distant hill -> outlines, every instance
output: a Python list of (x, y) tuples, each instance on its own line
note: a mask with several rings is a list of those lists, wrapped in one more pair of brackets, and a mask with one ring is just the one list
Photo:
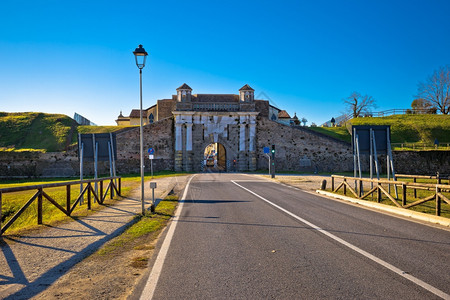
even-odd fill
[(450, 115), (430, 115), (432, 114), (414, 115), (407, 114), (405, 115), (394, 115), (386, 117), (372, 117), (356, 118), (352, 119), (347, 122), (347, 127), (310, 127), (310, 129), (335, 137), (348, 142), (352, 141), (349, 131), (352, 125), (391, 125), (391, 143), (415, 143), (419, 142), (430, 143), (432, 144), (436, 138), (442, 143), (450, 143)]
[(0, 112), (0, 148), (11, 150), (29, 150), (49, 152), (65, 151), (69, 145), (77, 143), (77, 139), (78, 133), (94, 133), (111, 132), (122, 129), (124, 126), (80, 126), (71, 118), (62, 114), (50, 114), (35, 112), (12, 113)]

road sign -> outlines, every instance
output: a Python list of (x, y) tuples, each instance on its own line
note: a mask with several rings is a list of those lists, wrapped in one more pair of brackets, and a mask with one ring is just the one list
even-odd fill
[(154, 155), (150, 154), (149, 157), (152, 161), (154, 159)]
[(148, 150), (148, 154), (153, 155), (155, 151), (154, 152), (154, 148), (149, 148)]
[(270, 148), (268, 147), (264, 147), (264, 149), (263, 149), (265, 154), (271, 153), (270, 152)]

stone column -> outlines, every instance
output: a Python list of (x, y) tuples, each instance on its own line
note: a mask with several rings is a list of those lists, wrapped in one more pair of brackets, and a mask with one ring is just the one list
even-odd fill
[(255, 171), (256, 169), (256, 153), (255, 140), (256, 124), (252, 123), (250, 124), (249, 125), (249, 158), (248, 156), (249, 162), (249, 170), (251, 171)]
[[(246, 155), (246, 149), (245, 145), (246, 135), (246, 124), (245, 124), (240, 123), (239, 126), (240, 131), (239, 138), (239, 148), (238, 161), (238, 165), (239, 171), (246, 171), (248, 168), (248, 163)], [(241, 119), (242, 121), (242, 116)]]
[(186, 160), (187, 158), (186, 165), (186, 169), (184, 169), (188, 172), (191, 172), (193, 167), (193, 155), (192, 132), (192, 128), (193, 124), (191, 123), (186, 123)]
[(175, 172), (179, 172), (183, 170), (183, 158), (182, 139), (182, 125), (180, 122), (179, 124), (178, 115), (176, 119), (175, 130)]

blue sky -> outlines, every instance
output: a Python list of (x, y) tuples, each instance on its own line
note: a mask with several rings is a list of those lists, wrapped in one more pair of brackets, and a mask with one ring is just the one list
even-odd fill
[(247, 83), (255, 89), (255, 95), (265, 94), (277, 106), (319, 125), (344, 111), (342, 100), (354, 91), (374, 96), (379, 111), (395, 108), (409, 108), (417, 89), (417, 83), (424, 80), (441, 66), (450, 64), (450, 0), (399, 1), (368, 0), (348, 1), (142, 1), (138, 2), (120, 1), (1, 0), (0, 5), (0, 112), (37, 111), (66, 114), (72, 117), (75, 111), (100, 125), (113, 125), (121, 109), (126, 116), (134, 108), (139, 108), (139, 75), (132, 52), (141, 43), (150, 54), (143, 72), (143, 98), (145, 108), (154, 104), (156, 100), (170, 97), (184, 81), (193, 88), (193, 93), (237, 93), (239, 88)]

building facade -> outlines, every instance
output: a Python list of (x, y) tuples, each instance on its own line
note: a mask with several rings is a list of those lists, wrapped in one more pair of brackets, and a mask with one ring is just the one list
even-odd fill
[[(263, 168), (267, 163), (267, 158), (263, 153), (263, 148), (276, 143), (279, 153), (290, 158), (287, 162), (278, 161), (278, 166), (286, 170), (293, 168), (300, 170), (316, 170), (320, 169), (313, 161), (322, 161), (322, 157), (328, 157), (330, 153), (329, 149), (316, 151), (317, 147), (309, 138), (314, 136), (314, 142), (325, 138), (313, 135), (305, 129), (294, 128), (299, 124), (298, 117), (291, 118), (287, 112), (270, 105), (268, 100), (255, 99), (254, 89), (247, 84), (238, 90), (238, 94), (192, 94), (192, 88), (185, 83), (179, 87), (171, 98), (158, 100), (156, 104), (143, 111), (144, 123), (144, 147), (156, 149), (155, 163), (163, 168), (168, 168), (177, 171), (197, 172), (206, 171), (252, 171)], [(123, 135), (123, 140), (118, 140), (125, 145), (123, 159), (136, 159), (138, 146), (134, 143), (140, 139), (130, 138), (137, 132), (130, 131)], [(116, 121), (118, 125), (139, 125), (139, 110), (132, 110), (129, 117), (120, 116)], [(324, 143), (330, 142), (326, 137)], [(337, 150), (343, 146), (339, 144)]]

